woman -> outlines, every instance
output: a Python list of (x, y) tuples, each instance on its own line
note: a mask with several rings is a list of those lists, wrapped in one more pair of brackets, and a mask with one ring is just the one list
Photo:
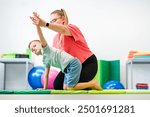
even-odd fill
[[(53, 47), (60, 49), (65, 51), (73, 56), (78, 58), (82, 64), (82, 68), (79, 82), (87, 82), (93, 79), (97, 72), (98, 65), (96, 56), (93, 53), (89, 48), (84, 37), (82, 33), (77, 26), (70, 24), (68, 24), (68, 18), (66, 13), (64, 9), (60, 9), (62, 10), (57, 10), (53, 11), (50, 15), (50, 19), (51, 19), (50, 23), (48, 23), (39, 17), (39, 15), (35, 12), (33, 12), (33, 16), (31, 17), (30, 17), (32, 21), (42, 27), (45, 27), (54, 31), (58, 33), (56, 35), (54, 38), (53, 43)], [(54, 88), (57, 89), (63, 89), (64, 74), (61, 71), (56, 78), (54, 82)]]

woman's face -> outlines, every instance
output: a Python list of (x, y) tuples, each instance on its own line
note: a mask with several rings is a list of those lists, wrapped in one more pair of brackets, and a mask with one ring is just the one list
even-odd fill
[(39, 55), (41, 54), (41, 43), (38, 41), (33, 41), (30, 45), (30, 49), (34, 54)]
[(51, 19), (50, 23), (57, 24), (64, 24), (64, 17), (61, 16), (56, 13), (55, 14), (51, 14), (50, 19)]

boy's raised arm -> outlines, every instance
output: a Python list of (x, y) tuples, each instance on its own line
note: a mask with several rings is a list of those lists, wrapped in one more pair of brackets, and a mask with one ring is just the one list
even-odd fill
[(40, 26), (36, 25), (37, 31), (38, 34), (42, 45), (44, 48), (47, 44), (47, 42), (44, 37)]

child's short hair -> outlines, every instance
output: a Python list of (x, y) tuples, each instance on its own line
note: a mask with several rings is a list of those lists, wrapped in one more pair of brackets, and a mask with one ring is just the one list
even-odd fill
[(40, 42), (40, 40), (32, 40), (28, 45), (29, 50), (30, 48), (30, 46), (32, 42), (36, 41)]

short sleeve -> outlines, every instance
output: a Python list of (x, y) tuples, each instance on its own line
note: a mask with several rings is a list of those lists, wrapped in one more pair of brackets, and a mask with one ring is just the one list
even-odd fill
[(78, 40), (83, 41), (85, 40), (83, 35), (79, 28), (77, 26), (70, 24), (69, 23), (68, 28), (70, 31), (72, 35), (75, 40), (76, 41), (80, 41)]
[(50, 68), (51, 64), (51, 62), (49, 58), (50, 54), (49, 56), (50, 50), (50, 49), (48, 45), (42, 49), (43, 53), (43, 63), (46, 68)]
[(59, 34), (55, 35), (55, 36), (53, 40), (52, 47), (56, 47), (58, 43), (58, 39), (60, 38), (60, 34)]

